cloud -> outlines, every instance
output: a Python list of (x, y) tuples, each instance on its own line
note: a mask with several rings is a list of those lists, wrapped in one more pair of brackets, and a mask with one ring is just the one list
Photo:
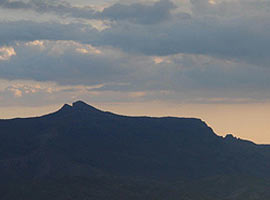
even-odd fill
[(21, 20), (23, 21), (10, 21), (0, 22), (0, 30), (1, 28), (0, 37), (0, 44), (4, 45), (13, 44), (20, 41), (31, 42), (38, 40), (49, 40), (53, 41), (60, 40), (71, 40), (80, 41), (86, 43), (92, 43), (93, 39), (96, 39), (99, 32), (94, 28), (90, 25), (87, 25), (79, 23), (73, 23), (65, 24), (54, 22), (39, 22), (27, 21)]
[[(202, 4), (208, 7), (202, 10), (208, 9), (213, 10), (206, 15), (194, 11), (191, 18), (183, 18), (177, 14), (163, 23), (158, 23), (162, 19), (155, 16), (162, 10), (167, 10), (167, 16), (174, 4), (169, 1), (162, 0), (150, 5), (145, 4), (131, 4), (127, 5), (119, 4), (115, 4), (101, 11), (107, 15), (120, 21), (111, 24), (106, 29), (99, 31), (90, 25), (80, 22), (69, 23), (43, 22), (41, 23), (28, 21), (0, 22), (0, 44), (5, 45), (9, 45), (16, 41), (53, 40), (71, 40), (87, 44), (98, 47), (107, 46), (118, 48), (131, 54), (142, 54), (152, 56), (167, 56), (181, 53), (188, 54), (206, 55), (221, 58), (241, 61), (261, 66), (268, 67), (270, 46), (270, 15), (264, 12), (255, 16), (246, 16), (231, 14), (230, 17), (223, 17), (221, 13), (225, 13), (232, 8), (235, 2), (239, 12), (241, 8), (250, 8), (253, 1), (251, 0), (246, 4), (241, 0), (242, 7), (239, 7), (237, 1), (217, 1), (217, 5), (212, 7), (207, 0), (191, 1), (192, 5), (197, 6)], [(151, 25), (146, 26), (144, 18), (152, 20), (147, 14), (143, 14), (140, 12), (148, 12), (157, 22), (151, 21)], [(133, 12), (123, 12), (127, 6)], [(225, 11), (221, 12), (222, 5), (226, 7)], [(212, 17), (209, 17), (210, 13)]]
[(95, 12), (93, 8), (87, 7), (82, 8), (73, 6), (67, 2), (63, 1), (45, 0), (37, 0), (21, 1), (1, 0), (0, 2), (0, 6), (7, 9), (15, 9), (30, 10), (35, 11), (41, 13), (45, 13), (49, 12), (50, 13), (54, 13), (58, 15), (68, 15), (70, 14), (79, 17), (93, 18), (93, 15)]
[[(84, 44), (72, 41), (34, 41), (32, 42), (18, 43), (13, 47), (18, 54), (7, 63), (0, 63), (0, 78), (11, 81), (22, 80), (26, 81), (33, 80), (39, 83), (32, 83), (32, 87), (23, 85), (12, 85), (11, 93), (14, 97), (15, 92), (22, 91), (21, 95), (25, 98), (36, 97), (42, 95), (49, 96), (67, 92), (78, 97), (85, 95), (95, 95), (95, 99), (103, 98), (105, 94), (110, 98), (119, 93), (127, 95), (124, 99), (129, 101), (133, 98), (139, 101), (166, 100), (172, 99), (176, 101), (195, 102), (221, 102), (221, 99), (228, 102), (239, 102), (239, 98), (252, 101), (264, 101), (269, 98), (270, 70), (249, 64), (217, 58), (205, 55), (181, 54), (171, 55), (164, 57), (160, 57), (131, 54), (109, 47), (101, 47), (97, 48)], [(49, 82), (54, 82), (57, 86), (50, 85), (46, 87), (41, 86)], [(42, 49), (38, 46), (28, 44), (42, 44)], [(62, 88), (61, 91), (54, 88)], [(40, 84), (40, 88), (35, 86)]]
[(171, 1), (167, 0), (161, 0), (151, 5), (146, 5), (138, 3), (136, 3), (128, 5), (118, 3), (106, 8), (101, 12), (96, 14), (101, 18), (117, 20), (129, 20), (135, 23), (144, 24), (153, 24), (161, 22), (165, 20), (168, 20), (171, 16), (171, 10), (176, 8), (176, 7)]
[[(96, 48), (87, 44), (82, 44), (72, 41), (39, 41), (43, 46), (42, 48), (38, 48), (34, 45), (29, 45), (37, 42), (33, 42), (17, 43), (15, 47), (17, 54), (17, 56), (10, 60), (8, 66), (6, 63), (0, 64), (0, 77), (12, 80), (21, 79), (43, 81), (54, 81), (63, 84), (85, 84), (87, 85), (104, 83), (108, 82), (112, 82), (116, 79), (123, 80), (128, 79), (129, 73), (132, 73), (136, 68), (132, 69), (129, 65), (137, 59), (126, 56), (123, 56), (122, 53), (114, 49), (110, 49)], [(128, 76), (125, 79), (124, 76)]]
[(16, 1), (4, 0), (0, 0), (0, 6), (5, 8), (14, 9), (29, 9), (30, 7), (30, 5), (22, 1)]
[(8, 90), (12, 92), (15, 98), (16, 97), (22, 97), (22, 91), (16, 88), (8, 88)]
[(28, 46), (32, 46), (42, 48), (44, 48), (44, 42), (40, 40), (36, 40), (34, 41), (26, 42), (25, 45)]
[(200, 54), (223, 58), (230, 59), (235, 59), (253, 63), (260, 65), (264, 65), (268, 66), (269, 60), (270, 35), (269, 22), (265, 21), (263, 23), (264, 25), (256, 23), (258, 19), (240, 19), (233, 21), (221, 22), (217, 20), (213, 20), (209, 22), (199, 19), (190, 19), (185, 20), (177, 20), (155, 26), (149, 26), (145, 27), (140, 25), (136, 25), (128, 23), (115, 24), (109, 29), (102, 31), (98, 39), (94, 44), (99, 45), (109, 45), (133, 53), (141, 53), (147, 55), (166, 56), (180, 53), (193, 54)]
[[(31, 11), (39, 9), (50, 16), (48, 20), (44, 17), (33, 21), (20, 20), (0, 21), (0, 78), (10, 81), (22, 80), (26, 81), (34, 80), (40, 83), (54, 82), (57, 86), (47, 88), (42, 91), (34, 88), (27, 90), (21, 87), (12, 87), (3, 94), (13, 98), (17, 90), (18, 102), (23, 99), (48, 97), (57, 95), (80, 97), (93, 95), (95, 100), (106, 98), (119, 101), (123, 99), (130, 100), (134, 97), (139, 101), (155, 100), (159, 99), (192, 102), (259, 102), (269, 99), (270, 70), (269, 65), (270, 40), (269, 5), (266, 1), (260, 1), (256, 5), (254, 0), (217, 0), (213, 3), (205, 0), (187, 1), (185, 9), (175, 8), (177, 1), (157, 1), (150, 3), (145, 2), (124, 4), (120, 2), (106, 7), (102, 12), (90, 7), (76, 7), (72, 4), (56, 1), (29, 1), (25, 7), (20, 4), (6, 4), (12, 1), (0, 1), (0, 5), (14, 9), (31, 15)], [(111, 21), (105, 29), (99, 31), (91, 25), (87, 19), (94, 17), (104, 22)], [(85, 87), (96, 85), (101, 86), (95, 88), (77, 89), (78, 85)], [(60, 91), (54, 88), (71, 86)], [(63, 17), (54, 20), (55, 14)], [(190, 13), (183, 17), (184, 12)]]
[(77, 99), (84, 96), (98, 96), (100, 92), (93, 91), (91, 90), (98, 88), (103, 86), (101, 85), (91, 85), (87, 86), (83, 85), (72, 85), (68, 86), (68, 85), (63, 86), (58, 84), (54, 82), (44, 82), (24, 80), (12, 80), (14, 81), (0, 79), (0, 107), (15, 106), (21, 105), (26, 106), (41, 106), (55, 104), (63, 104), (63, 102), (72, 102)]
[(93, 19), (99, 19), (116, 20), (114, 21), (123, 20), (129, 20), (135, 23), (148, 24), (153, 24), (161, 22), (170, 18), (170, 11), (176, 7), (171, 1), (167, 0), (161, 0), (150, 5), (146, 5), (141, 3), (125, 4), (117, 3), (110, 6), (106, 7), (101, 12), (89, 6), (80, 7), (71, 5), (70, 3), (63, 1), (35, 0), (31, 0), (27, 2), (20, 1), (0, 0), (0, 6), (7, 9), (15, 9), (30, 10), (35, 11), (39, 13), (51, 13), (62, 16), (67, 16), (76, 18)]
[(16, 55), (16, 53), (13, 47), (7, 47), (3, 46), (5, 47), (0, 47), (0, 61), (3, 60), (1, 61), (9, 60), (12, 56)]

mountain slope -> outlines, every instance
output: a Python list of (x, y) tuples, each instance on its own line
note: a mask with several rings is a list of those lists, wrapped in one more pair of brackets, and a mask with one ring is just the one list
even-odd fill
[[(57, 112), (42, 117), (22, 119), (0, 120), (0, 184), (4, 185), (0, 191), (1, 199), (15, 199), (12, 195), (19, 196), (26, 195), (24, 199), (40, 199), (50, 196), (50, 199), (108, 199), (108, 196), (117, 199), (125, 199), (123, 195), (133, 199), (199, 199), (198, 194), (204, 199), (219, 198), (240, 199), (244, 196), (257, 196), (261, 199), (270, 194), (265, 191), (269, 187), (270, 167), (270, 146), (260, 146), (248, 141), (237, 139), (230, 135), (224, 138), (216, 135), (204, 122), (198, 119), (165, 117), (166, 118), (132, 117), (122, 116), (107, 112), (101, 111), (80, 101), (71, 105), (65, 105)], [(235, 180), (229, 192), (222, 193), (222, 188), (231, 184), (229, 180)], [(249, 190), (251, 182), (258, 183), (254, 190)], [(206, 184), (217, 187), (214, 191), (205, 188)], [(246, 180), (243, 185), (241, 180)]]

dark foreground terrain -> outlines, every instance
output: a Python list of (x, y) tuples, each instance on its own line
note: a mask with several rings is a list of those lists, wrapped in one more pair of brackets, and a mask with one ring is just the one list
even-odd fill
[(0, 200), (118, 200), (217, 200), (270, 200), (270, 146), (261, 145), (235, 138), (231, 134), (224, 138), (216, 135), (204, 122), (198, 119), (165, 117), (166, 118), (134, 117), (121, 116), (111, 113), (101, 111), (80, 101), (71, 106), (65, 105), (57, 112), (42, 117), (22, 119), (0, 120)]

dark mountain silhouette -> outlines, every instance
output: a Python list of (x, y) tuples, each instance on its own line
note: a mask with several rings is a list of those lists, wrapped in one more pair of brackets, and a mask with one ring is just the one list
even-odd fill
[(249, 141), (238, 139), (231, 135), (225, 137), (217, 136), (207, 124), (199, 119), (167, 117), (162, 118), (122, 116), (99, 110), (79, 100), (71, 105), (64, 105), (61, 109), (54, 113), (40, 117), (22, 119), (0, 120), (0, 200), (6, 200), (23, 199), (27, 200), (38, 199), (64, 199), (141, 199), (166, 199), (170, 200), (179, 199), (203, 200), (230, 199), (244, 200), (253, 199), (270, 199), (270, 147), (266, 145), (257, 145)]

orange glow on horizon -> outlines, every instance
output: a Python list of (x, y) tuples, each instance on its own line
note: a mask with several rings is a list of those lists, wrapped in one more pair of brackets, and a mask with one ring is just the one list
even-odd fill
[[(89, 103), (92, 105), (102, 110), (110, 111), (118, 114), (134, 116), (154, 116), (159, 117), (163, 116), (192, 117), (199, 118), (206, 122), (215, 132), (217, 134), (223, 136), (231, 132), (235, 136), (243, 139), (247, 139), (259, 144), (270, 144), (270, 103), (266, 104), (188, 104), (166, 103), (154, 102), (150, 102), (148, 103)], [(0, 118), (8, 118), (38, 116), (58, 110), (63, 105), (50, 105), (52, 106), (38, 107), (12, 107), (0, 108)]]

